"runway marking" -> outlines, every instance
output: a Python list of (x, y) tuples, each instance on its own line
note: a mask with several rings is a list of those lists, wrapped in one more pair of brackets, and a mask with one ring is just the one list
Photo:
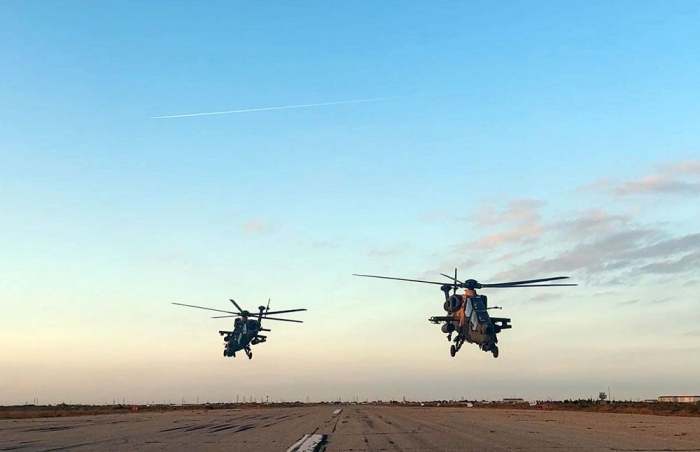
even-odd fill
[(331, 414), (335, 415), (340, 414), (342, 411), (342, 409), (337, 409)]
[(302, 438), (287, 449), (287, 452), (317, 452), (321, 451), (327, 439), (327, 435), (315, 434), (306, 434)]

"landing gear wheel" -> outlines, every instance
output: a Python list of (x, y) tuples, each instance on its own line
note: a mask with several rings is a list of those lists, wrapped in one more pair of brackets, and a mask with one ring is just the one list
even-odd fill
[(248, 354), (248, 358), (251, 359), (252, 359), (253, 355), (252, 356), (252, 352)]
[(451, 345), (450, 349), (450, 353), (451, 357), (455, 357), (457, 351), (455, 345)]
[(225, 349), (223, 352), (223, 356), (225, 357), (229, 356), (227, 354), (227, 352)]
[(499, 354), (499, 350), (497, 346), (494, 346), (491, 351), (494, 358), (498, 358)]

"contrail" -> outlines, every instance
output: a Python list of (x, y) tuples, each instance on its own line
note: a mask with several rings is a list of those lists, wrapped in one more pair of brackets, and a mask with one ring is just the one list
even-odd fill
[(372, 98), (330, 102), (307, 104), (258, 108), (212, 112), (208, 112), (184, 114), (163, 116), (151, 117), (151, 119), (166, 119), (192, 117), (216, 115), (233, 114), (265, 111), (289, 109), (307, 108), (314, 107), (359, 103), (375, 102), (379, 101), (397, 99), (403, 96), (393, 96), (395, 97)]

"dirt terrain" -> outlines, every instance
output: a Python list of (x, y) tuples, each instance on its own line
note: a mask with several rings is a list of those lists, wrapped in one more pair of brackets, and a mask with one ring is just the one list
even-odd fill
[(59, 450), (220, 451), (226, 450), (295, 451), (300, 452), (313, 450), (342, 451), (398, 451), (569, 450), (700, 451), (700, 418), (576, 412), (493, 409), (409, 407), (351, 405), (237, 410), (181, 411), (161, 413), (122, 414), (58, 418), (2, 420), (0, 424), (0, 450), (42, 451)]

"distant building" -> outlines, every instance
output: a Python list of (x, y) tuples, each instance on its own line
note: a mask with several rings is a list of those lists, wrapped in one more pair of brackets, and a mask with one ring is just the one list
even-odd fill
[(504, 398), (501, 403), (510, 404), (525, 403), (525, 400), (521, 398)]
[(659, 402), (665, 402), (686, 403), (695, 403), (700, 402), (700, 396), (659, 396), (658, 399)]

